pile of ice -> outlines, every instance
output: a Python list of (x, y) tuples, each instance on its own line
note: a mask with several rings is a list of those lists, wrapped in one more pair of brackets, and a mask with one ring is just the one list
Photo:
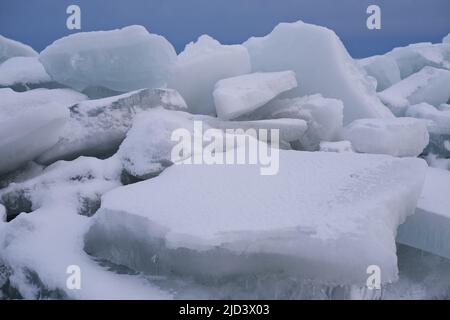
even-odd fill
[[(0, 36), (0, 249), (0, 298), (102, 299), (283, 298), (447, 298), (450, 291), (450, 223), (448, 198), (450, 161), (450, 45), (447, 37), (439, 44), (423, 43), (395, 49), (385, 54), (355, 61), (332, 30), (300, 22), (278, 24), (269, 35), (227, 46), (204, 34), (177, 56), (169, 41), (137, 25), (109, 31), (76, 33), (56, 41), (39, 54), (25, 45)], [(367, 290), (368, 266), (379, 266), (383, 290)], [(67, 286), (68, 272), (79, 267), (82, 273), (82, 289), (73, 291)]]

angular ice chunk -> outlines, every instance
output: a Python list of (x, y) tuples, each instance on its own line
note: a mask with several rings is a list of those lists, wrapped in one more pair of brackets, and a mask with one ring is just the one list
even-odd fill
[(430, 143), (426, 151), (437, 154), (443, 157), (450, 157), (450, 111), (442, 111), (426, 103), (421, 103), (408, 108), (406, 112), (406, 116), (427, 120), (427, 126), (430, 136)]
[(289, 98), (319, 93), (327, 97), (343, 100), (344, 106), (344, 123), (347, 124), (356, 119), (363, 118), (393, 118), (392, 114), (379, 100), (372, 85), (355, 61), (351, 58), (341, 41), (333, 31), (323, 27), (307, 24), (300, 21), (295, 23), (281, 23), (268, 35), (261, 38), (250, 38), (245, 44), (250, 54), (253, 72), (265, 72), (291, 70), (295, 72), (299, 86), (288, 93)]
[(69, 116), (68, 106), (86, 98), (85, 96), (77, 92), (67, 89), (56, 89), (52, 90), (44, 89), (37, 89), (22, 93), (17, 93), (8, 88), (0, 89), (0, 175), (11, 171), (23, 165), (28, 161), (32, 160), (50, 148), (57, 143), (59, 138), (63, 133), (64, 128)]
[(350, 141), (355, 151), (363, 153), (386, 154), (398, 157), (414, 157), (420, 155), (429, 142), (429, 136), (426, 125), (426, 122), (418, 119), (410, 118), (395, 118), (393, 119), (364, 119), (356, 120), (344, 128), (343, 136), (346, 140)]
[(397, 238), (398, 242), (445, 257), (450, 259), (450, 198), (448, 194), (450, 189), (450, 172), (445, 170), (429, 168), (427, 172), (426, 178), (423, 190), (419, 200), (415, 214), (409, 217), (404, 224), (399, 227)]
[(444, 37), (442, 42), (445, 43), (450, 43), (450, 32), (448, 35)]
[(108, 156), (115, 152), (125, 137), (126, 133), (131, 126), (132, 122), (136, 115), (145, 110), (161, 106), (168, 109), (177, 110), (186, 110), (186, 105), (183, 99), (175, 90), (169, 89), (143, 89), (121, 95), (102, 99), (85, 101), (70, 107), (70, 118), (61, 138), (56, 145), (42, 155), (37, 159), (38, 163), (44, 164), (48, 164), (61, 159), (66, 160), (75, 158), (81, 155), (98, 156)]
[(374, 56), (359, 60), (358, 63), (364, 68), (368, 75), (376, 79), (377, 83), (376, 90), (381, 92), (401, 80), (400, 75), (400, 71), (398, 66), (396, 62), (392, 57), (386, 56)]
[(41, 52), (40, 59), (48, 73), (56, 81), (81, 91), (87, 88), (98, 86), (121, 92), (125, 92), (145, 88), (157, 88), (165, 85), (172, 68), (176, 61), (176, 54), (174, 48), (164, 37), (148, 33), (143, 26), (129, 26), (122, 29), (109, 31), (83, 32), (73, 34), (58, 40)]
[(297, 87), (297, 80), (294, 72), (290, 71), (283, 71), (285, 72), (256, 73), (224, 79), (217, 82), (213, 93), (216, 110), (219, 118), (227, 120), (236, 118), (244, 114), (255, 110), (262, 106), (277, 96), (281, 93)]
[(324, 283), (347, 284), (366, 284), (366, 267), (375, 264), (381, 268), (383, 283), (397, 280), (398, 273), (395, 243), (396, 229), (415, 208), (425, 176), (426, 162), (420, 159), (399, 159), (385, 156), (348, 153), (335, 153), (280, 151), (280, 173), (272, 176), (261, 176), (257, 165), (186, 165), (172, 166), (157, 178), (113, 190), (102, 197), (102, 207), (94, 217), (93, 223), (85, 238), (86, 251), (96, 257), (151, 274), (203, 277), (208, 279), (233, 275), (276, 274), (280, 273)]
[(39, 56), (37, 52), (29, 46), (14, 40), (5, 37), (0, 35), (0, 64), (10, 58), (15, 57), (32, 57)]
[(425, 102), (437, 106), (443, 103), (447, 103), (450, 98), (450, 70), (439, 69), (431, 67), (425, 67), (420, 71), (399, 82), (391, 87), (379, 93), (379, 95), (383, 102), (387, 104), (393, 113), (399, 116), (403, 116), (408, 106)]
[(186, 101), (189, 108), (189, 112), (197, 114), (215, 115), (215, 111), (213, 97), (214, 86), (219, 80), (244, 74), (249, 73), (251, 68), (247, 49), (241, 45), (222, 45), (216, 40), (206, 35), (202, 35), (195, 43), (191, 43), (187, 45), (184, 51), (179, 54), (177, 64), (169, 81), (168, 86), (179, 91)]
[(344, 108), (343, 104), (340, 100), (324, 98), (320, 95), (312, 95), (299, 98), (285, 99), (278, 99), (274, 100), (248, 116), (249, 119), (269, 119), (286, 118), (301, 119), (306, 121), (308, 126), (306, 133), (299, 140), (299, 145), (295, 145), (296, 149), (314, 151), (319, 149), (319, 145), (321, 141), (335, 141), (339, 139), (343, 125), (343, 112)]

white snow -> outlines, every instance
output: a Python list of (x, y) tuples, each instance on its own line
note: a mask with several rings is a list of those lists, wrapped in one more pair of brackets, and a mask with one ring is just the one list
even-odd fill
[(179, 110), (186, 110), (186, 105), (182, 97), (175, 91), (171, 89), (144, 89), (117, 96), (101, 99), (84, 101), (70, 108), (70, 118), (61, 138), (55, 146), (40, 156), (37, 160), (39, 163), (48, 164), (61, 159), (73, 159), (81, 155), (100, 156), (107, 156), (114, 152), (123, 140), (135, 117), (144, 110), (161, 106), (168, 109)]
[(296, 97), (319, 93), (329, 98), (334, 98), (342, 100), (344, 104), (344, 123), (347, 124), (356, 119), (363, 118), (393, 118), (392, 114), (379, 100), (372, 85), (358, 65), (350, 56), (341, 41), (333, 31), (323, 27), (304, 23), (300, 21), (295, 23), (281, 23), (267, 36), (260, 38), (250, 38), (245, 44), (250, 54), (253, 72), (266, 72), (290, 70), (294, 71), (297, 76), (298, 88), (291, 90), (287, 96)]
[(424, 179), (426, 163), (419, 159), (398, 159), (385, 156), (363, 155), (351, 153), (314, 153), (291, 151), (280, 151), (280, 174), (268, 177), (259, 175), (258, 166), (184, 165), (172, 166), (156, 178), (116, 189), (103, 196), (101, 208), (85, 238), (87, 250), (93, 255), (137, 270), (160, 275), (166, 274), (201, 277), (217, 277), (241, 274), (268, 274), (281, 272), (291, 276), (317, 280), (321, 283), (335, 283), (340, 284), (365, 283), (367, 265), (377, 264), (382, 269), (382, 283), (396, 280), (398, 271), (395, 250), (395, 236), (397, 227), (414, 210)]
[(0, 86), (11, 86), (15, 84), (22, 83), (20, 84), (39, 83), (50, 82), (51, 80), (50, 76), (46, 72), (42, 65), (39, 61), (37, 57), (16, 57), (6, 60), (4, 63), (0, 64)]
[(251, 68), (250, 65), (249, 55), (246, 48), (241, 45), (222, 45), (216, 40), (206, 35), (202, 35), (195, 43), (191, 43), (187, 45), (183, 52), (179, 54), (177, 64), (169, 81), (168, 86), (179, 91), (186, 101), (189, 108), (189, 112), (197, 114), (215, 115), (215, 111), (213, 97), (214, 86), (219, 80), (249, 73)]
[(450, 98), (450, 70), (439, 69), (431, 67), (426, 67), (418, 72), (401, 81), (389, 88), (379, 93), (380, 99), (390, 107), (391, 111), (398, 116), (402, 116), (408, 106), (425, 102), (437, 106), (448, 102)]
[(343, 141), (332, 142), (324, 141), (320, 142), (320, 151), (325, 152), (335, 152), (339, 153), (344, 152), (353, 152), (353, 149), (350, 141), (343, 140)]
[(157, 88), (165, 85), (172, 68), (176, 61), (176, 54), (174, 48), (164, 37), (149, 33), (143, 26), (129, 26), (122, 29), (108, 31), (82, 32), (67, 36), (56, 41), (41, 52), (40, 59), (46, 70), (55, 81), (74, 88), (80, 91), (90, 87), (102, 87), (121, 92), (129, 91), (144, 88)]
[(44, 89), (37, 89), (22, 93), (15, 92), (8, 88), (0, 89), (0, 175), (11, 171), (32, 160), (51, 147), (57, 142), (69, 117), (68, 106), (77, 102), (85, 99), (85, 96), (77, 92), (66, 89), (56, 89), (52, 90)]
[(450, 189), (450, 172), (445, 170), (430, 168), (429, 167), (422, 193), (417, 206), (416, 213), (408, 218), (404, 224), (399, 227), (397, 241), (404, 244), (426, 251), (445, 257), (450, 259), (450, 198), (448, 194)]
[(411, 118), (395, 118), (393, 119), (364, 119), (356, 120), (344, 128), (343, 136), (346, 140), (350, 141), (355, 151), (363, 153), (386, 154), (398, 157), (414, 157), (420, 155), (429, 142), (429, 135), (427, 129), (426, 122), (422, 120)]
[(12, 57), (33, 57), (39, 55), (36, 51), (29, 46), (14, 40), (5, 37), (0, 34), (0, 64)]
[(257, 109), (265, 104), (277, 96), (281, 93), (297, 87), (297, 83), (295, 73), (291, 71), (285, 71), (283, 72), (256, 73), (224, 79), (217, 82), (213, 94), (216, 111), (219, 118), (227, 120), (233, 119)]
[(401, 80), (399, 67), (396, 62), (392, 57), (386, 56), (375, 56), (359, 60), (358, 63), (364, 68), (368, 75), (376, 79), (377, 84), (376, 89), (378, 91), (382, 91), (388, 88)]

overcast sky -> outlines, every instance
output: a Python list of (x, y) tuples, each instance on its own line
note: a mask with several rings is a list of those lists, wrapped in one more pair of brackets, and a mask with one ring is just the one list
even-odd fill
[[(27, 43), (39, 51), (60, 37), (75, 32), (66, 29), (66, 7), (71, 4), (80, 5), (82, 13), (82, 31), (107, 30), (134, 24), (144, 25), (149, 31), (163, 35), (173, 44), (177, 51), (182, 50), (187, 43), (196, 39), (202, 34), (209, 34), (223, 43), (241, 43), (251, 36), (261, 36), (267, 34), (278, 23), (300, 20), (329, 27), (338, 34), (353, 57), (362, 57), (386, 52), (395, 47), (417, 42), (440, 42), (444, 35), (450, 33), (450, 0), (119, 0), (0, 0), (0, 34), (13, 39)], [(382, 11), (382, 30), (371, 31), (366, 28), (366, 10), (369, 4), (378, 4)]]

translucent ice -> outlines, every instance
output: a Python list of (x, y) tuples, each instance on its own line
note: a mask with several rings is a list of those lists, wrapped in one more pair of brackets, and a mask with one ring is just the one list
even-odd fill
[(14, 40), (12, 40), (0, 35), (0, 63), (1, 63), (12, 57), (32, 57), (39, 56), (37, 52), (29, 46)]

